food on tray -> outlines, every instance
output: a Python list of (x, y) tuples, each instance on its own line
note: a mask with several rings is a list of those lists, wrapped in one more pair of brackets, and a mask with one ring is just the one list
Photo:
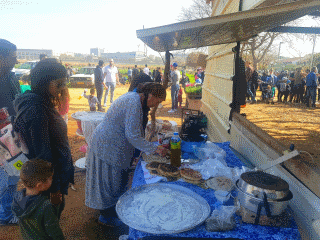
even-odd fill
[(151, 174), (156, 174), (154, 175), (158, 174), (158, 171), (157, 170), (160, 164), (159, 162), (151, 162), (146, 165), (146, 169), (148, 169)]
[(173, 166), (169, 164), (160, 164), (158, 168), (158, 171), (161, 175), (169, 177), (178, 177), (180, 176), (180, 172), (178, 168)]
[(203, 178), (202, 177), (201, 173), (195, 170), (188, 168), (184, 168), (180, 170), (181, 177), (185, 180), (191, 182), (191, 183), (196, 182), (201, 182), (199, 181)]
[(172, 126), (173, 125), (169, 122), (170, 121), (164, 120), (162, 124), (162, 129), (163, 131), (167, 131), (171, 130)]
[(220, 176), (222, 177), (215, 177), (207, 180), (206, 182), (207, 186), (215, 190), (231, 191), (234, 185), (231, 179), (226, 177)]
[(128, 213), (127, 217), (130, 221), (135, 222), (140, 224), (143, 223), (144, 227), (150, 229), (155, 229), (163, 231), (173, 231), (182, 228), (191, 228), (195, 219), (197, 219), (202, 213), (202, 209), (194, 198), (185, 193), (178, 191), (174, 191), (170, 188), (160, 188), (146, 190), (134, 196), (131, 205), (126, 212)]

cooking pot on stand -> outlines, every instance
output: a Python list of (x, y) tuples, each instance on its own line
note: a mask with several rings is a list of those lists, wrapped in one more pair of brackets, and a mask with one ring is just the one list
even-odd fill
[(238, 200), (241, 206), (255, 213), (257, 213), (256, 220), (256, 225), (259, 221), (260, 215), (266, 215), (269, 217), (275, 216), (279, 215), (285, 211), (287, 207), (289, 202), (293, 197), (293, 195), (291, 191), (289, 191), (288, 195), (284, 198), (283, 199), (273, 200), (267, 199), (267, 195), (263, 193), (264, 197), (263, 199), (254, 197), (250, 194), (244, 192), (239, 188), (238, 184), (240, 180), (237, 180), (236, 184), (235, 185), (237, 190), (238, 196)]
[(238, 184), (238, 188), (243, 192), (255, 198), (264, 199), (264, 192), (268, 198), (266, 199), (275, 200), (282, 199), (286, 197), (290, 192), (288, 183), (279, 177), (260, 171), (255, 171), (251, 172), (246, 172), (241, 175)]

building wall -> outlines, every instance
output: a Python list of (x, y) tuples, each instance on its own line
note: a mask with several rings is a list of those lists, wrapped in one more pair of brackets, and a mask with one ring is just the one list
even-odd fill
[(52, 50), (38, 49), (17, 49), (17, 59), (24, 60), (39, 60), (40, 54), (46, 54), (48, 58), (53, 56), (53, 54)]
[[(237, 44), (224, 44), (226, 45), (211, 46), (208, 50), (209, 54), (208, 55), (205, 79), (203, 88), (202, 107), (202, 111), (208, 116), (208, 132), (209, 138), (213, 141), (230, 141), (230, 135), (228, 134), (229, 124), (229, 116), (231, 108), (228, 106), (232, 101), (232, 89), (233, 83), (230, 78), (234, 75), (234, 56), (232, 49)], [(239, 5), (239, 0), (221, 0), (219, 1), (214, 1), (212, 6), (213, 8), (213, 16), (234, 12), (238, 11)]]

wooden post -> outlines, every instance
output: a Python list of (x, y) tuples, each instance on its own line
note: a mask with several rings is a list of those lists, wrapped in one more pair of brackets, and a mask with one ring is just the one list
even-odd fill
[[(166, 89), (168, 86), (170, 70), (170, 52), (168, 51), (166, 51), (165, 58), (166, 59), (165, 63), (164, 78), (163, 85)], [(151, 119), (151, 133), (148, 139), (146, 140), (150, 141), (152, 138), (155, 132), (156, 126), (156, 117), (155, 115), (158, 108), (158, 106), (157, 106), (153, 108), (152, 109), (150, 113)]]
[(170, 55), (171, 55), (169, 51), (167, 49), (165, 56), (166, 61), (165, 62), (164, 78), (163, 86), (166, 88), (168, 87), (169, 78), (170, 70)]

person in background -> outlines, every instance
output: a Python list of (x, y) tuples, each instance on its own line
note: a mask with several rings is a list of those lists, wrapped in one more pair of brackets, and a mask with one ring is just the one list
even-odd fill
[(53, 167), (51, 163), (40, 159), (33, 159), (23, 164), (21, 169), (20, 178), (25, 188), (15, 194), (12, 210), (19, 220), (19, 225), (22, 238), (26, 240), (37, 239), (57, 239), (61, 240), (65, 239), (59, 224), (59, 216), (57, 210), (50, 202), (49, 197), (43, 193), (50, 189), (53, 179)]
[(282, 98), (285, 94), (286, 90), (286, 83), (288, 80), (288, 78), (287, 77), (283, 77), (281, 81), (279, 81), (279, 89), (278, 98), (278, 102), (282, 102)]
[(47, 58), (39, 62), (30, 73), (31, 85), (31, 92), (24, 93), (15, 99), (14, 104), (17, 114), (13, 128), (16, 133), (20, 135), (25, 142), (28, 152), (26, 155), (29, 159), (41, 159), (51, 163), (54, 168), (53, 181), (51, 187), (46, 193), (52, 204), (56, 205), (59, 217), (65, 206), (65, 197), (68, 193), (69, 183), (74, 184), (74, 168), (67, 132), (67, 125), (58, 112), (59, 107), (66, 97), (68, 90), (66, 83), (67, 73), (65, 67), (59, 63), (56, 59)]
[(160, 67), (157, 67), (156, 71), (155, 72), (155, 76), (154, 81), (157, 83), (161, 83), (162, 76), (162, 72)]
[(89, 107), (90, 107), (90, 111), (94, 111), (95, 113), (96, 109), (96, 108), (97, 103), (99, 107), (99, 102), (98, 98), (94, 96), (95, 92), (95, 89), (93, 88), (91, 89), (90, 90), (90, 96), (86, 95), (86, 91), (84, 91), (84, 97), (88, 99)]
[[(20, 85), (14, 73), (11, 72), (17, 60), (16, 57), (16, 46), (10, 42), (4, 39), (0, 39), (0, 105), (0, 109), (6, 107), (10, 116), (16, 116), (16, 112), (14, 108), (13, 103), (16, 95), (21, 93)], [(19, 178), (9, 176), (0, 166), (0, 226), (10, 224), (17, 223), (17, 219), (13, 215), (11, 208), (11, 205), (13, 201), (13, 196), (16, 190), (17, 184)]]
[(129, 66), (128, 71), (128, 80), (130, 84), (132, 81), (133, 72), (131, 68)]
[(286, 81), (286, 85), (284, 93), (284, 102), (287, 103), (289, 94), (290, 94), (291, 90), (291, 82), (292, 81), (288, 80)]
[(98, 106), (98, 111), (104, 111), (102, 107), (102, 105), (103, 89), (107, 89), (108, 88), (104, 81), (103, 66), (104, 63), (103, 60), (99, 60), (98, 64), (95, 69), (94, 71), (95, 87), (97, 92)]
[(137, 77), (139, 74), (139, 68), (138, 70), (137, 66), (136, 64), (132, 71), (132, 77), (133, 79)]
[(182, 108), (182, 99), (183, 101), (182, 97), (183, 99), (183, 94), (182, 85), (180, 85), (180, 87), (178, 95), (178, 104), (179, 106), (177, 107)]
[(145, 64), (145, 69), (144, 67), (143, 72), (147, 75), (151, 74), (150, 73), (150, 71), (147, 64)]
[(104, 75), (104, 81), (107, 87), (105, 92), (104, 103), (104, 107), (107, 107), (107, 100), (110, 89), (111, 90), (110, 99), (110, 104), (114, 103), (113, 102), (114, 92), (116, 85), (116, 84), (120, 84), (119, 79), (118, 70), (116, 66), (114, 66), (114, 62), (112, 58), (111, 60), (110, 58), (109, 65), (107, 66), (103, 69)]
[(171, 79), (172, 83), (171, 88), (172, 108), (172, 109), (167, 112), (169, 113), (173, 113), (177, 111), (178, 105), (178, 95), (180, 86), (179, 85), (181, 77), (180, 76), (180, 71), (177, 70), (178, 65), (177, 63), (173, 63), (172, 66)]
[(245, 65), (246, 65), (246, 69), (245, 72), (247, 84), (248, 88), (247, 87), (247, 92), (251, 98), (251, 103), (256, 103), (256, 98), (255, 100), (257, 85), (258, 87), (258, 74), (257, 72), (253, 67), (250, 62), (246, 62)]
[(278, 79), (276, 75), (274, 73), (273, 69), (270, 69), (269, 71), (269, 75), (267, 77), (267, 83), (272, 87), (276, 85), (278, 81)]
[(297, 92), (296, 103), (303, 102), (305, 89), (305, 81), (304, 83), (303, 78), (302, 70), (301, 68), (297, 68), (293, 78), (294, 80), (294, 84), (297, 85)]
[(201, 80), (202, 78), (202, 85), (204, 83), (205, 73), (205, 69), (202, 69), (200, 75)]
[(166, 156), (166, 150), (161, 146), (156, 146), (152, 143), (145, 140), (143, 136), (143, 124), (147, 124), (148, 120), (142, 113), (150, 108), (158, 106), (158, 104), (165, 100), (166, 96), (166, 90), (161, 84), (153, 83), (139, 84), (136, 92), (129, 92), (119, 97), (109, 108), (104, 119), (94, 131), (92, 135), (92, 139), (89, 150), (87, 160), (86, 185), (86, 192), (85, 205), (91, 208), (100, 210), (99, 222), (110, 226), (121, 225), (114, 207), (122, 194), (127, 190), (128, 182), (128, 170), (132, 159), (134, 147), (144, 152), (148, 155), (156, 152), (162, 156)]
[(28, 82), (27, 78), (22, 79), (24, 80), (20, 80), (24, 83), (21, 85), (20, 84), (21, 92), (22, 93), (23, 93), (29, 90), (30, 91), (31, 91), (31, 87)]
[(16, 95), (21, 93), (20, 85), (15, 75), (12, 71), (17, 61), (16, 52), (16, 46), (10, 42), (4, 39), (0, 39), (0, 86), (1, 84), (0, 91), (0, 109), (6, 107), (8, 111), (9, 115), (14, 116), (16, 115), (13, 105), (14, 100)]
[(318, 105), (320, 102), (320, 77), (318, 74), (318, 87), (317, 85), (318, 93)]
[(317, 67), (313, 67), (310, 73), (307, 75), (306, 80), (307, 91), (306, 98), (306, 104), (308, 108), (309, 106), (309, 99), (311, 96), (312, 103), (312, 107), (317, 107), (315, 106), (316, 98), (316, 92), (318, 84), (318, 80), (317, 75), (318, 71)]

